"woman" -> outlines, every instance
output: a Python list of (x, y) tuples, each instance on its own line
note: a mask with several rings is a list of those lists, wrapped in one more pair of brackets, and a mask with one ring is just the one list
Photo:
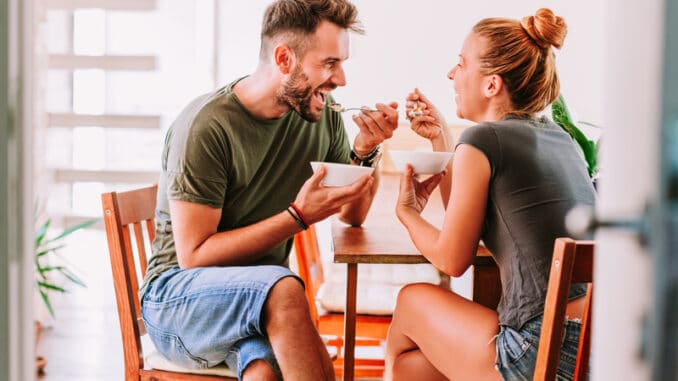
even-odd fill
[[(461, 276), (471, 264), (480, 238), (492, 253), (500, 269), (503, 290), (498, 310), (494, 311), (450, 292), (431, 285), (417, 284), (405, 287), (399, 295), (387, 343), (386, 380), (532, 380), (554, 239), (567, 234), (564, 224), (565, 213), (576, 204), (594, 205), (595, 195), (585, 167), (571, 138), (552, 122), (537, 115), (556, 99), (560, 89), (551, 47), (561, 48), (566, 32), (566, 22), (548, 9), (541, 9), (533, 16), (525, 17), (521, 21), (495, 18), (483, 20), (476, 24), (464, 42), (458, 63), (447, 75), (454, 83), (457, 116), (478, 123), (463, 132), (455, 147), (454, 161), (446, 171), (420, 182), (408, 167), (402, 178), (396, 213), (421, 253), (437, 267), (452, 276)], [(440, 113), (419, 90), (408, 95), (408, 110), (423, 109), (423, 116), (408, 112), (414, 131), (431, 141), (434, 151), (452, 150), (450, 136)], [(580, 325), (575, 321), (568, 321), (558, 372), (559, 379), (572, 379)], [(419, 216), (430, 194), (439, 183), (446, 208), (445, 218), (441, 231)], [(585, 290), (581, 284), (571, 288), (568, 316), (571, 320), (580, 317)]]

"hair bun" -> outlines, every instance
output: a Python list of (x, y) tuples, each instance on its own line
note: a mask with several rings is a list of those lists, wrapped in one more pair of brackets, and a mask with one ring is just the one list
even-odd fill
[(567, 26), (563, 18), (554, 14), (549, 8), (542, 8), (537, 11), (535, 15), (524, 17), (521, 21), (521, 25), (526, 32), (535, 43), (540, 47), (544, 49), (553, 46), (559, 49), (562, 47), (567, 31)]

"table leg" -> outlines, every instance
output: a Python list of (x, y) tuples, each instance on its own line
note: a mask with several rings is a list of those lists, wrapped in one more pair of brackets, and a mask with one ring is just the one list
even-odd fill
[(502, 290), (499, 269), (493, 260), (488, 258), (483, 261), (477, 260), (473, 268), (473, 301), (496, 311), (496, 309), (500, 299)]
[(356, 308), (357, 286), (357, 264), (353, 263), (347, 264), (346, 306), (344, 318), (345, 325), (344, 330), (344, 381), (354, 381), (355, 344), (356, 334)]

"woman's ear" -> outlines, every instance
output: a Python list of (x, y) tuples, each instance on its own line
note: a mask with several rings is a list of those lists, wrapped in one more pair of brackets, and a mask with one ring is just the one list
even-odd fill
[(489, 98), (496, 96), (500, 94), (503, 88), (503, 80), (501, 76), (497, 74), (487, 75), (485, 82), (483, 90), (485, 96)]
[(289, 74), (294, 66), (294, 62), (295, 56), (293, 51), (289, 46), (284, 44), (280, 44), (275, 47), (273, 53), (274, 60), (275, 64), (278, 68), (282, 74)]

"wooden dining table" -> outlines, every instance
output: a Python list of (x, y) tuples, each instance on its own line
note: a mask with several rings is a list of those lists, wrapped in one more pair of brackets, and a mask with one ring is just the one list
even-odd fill
[[(419, 252), (412, 242), (407, 231), (396, 217), (395, 209), (398, 193), (400, 176), (396, 174), (382, 174), (378, 191), (366, 220), (361, 227), (351, 227), (336, 220), (332, 221), (332, 239), (334, 251), (333, 259), (335, 263), (347, 263), (345, 320), (344, 341), (344, 381), (352, 381), (354, 377), (356, 318), (356, 302), (358, 265), (362, 263), (369, 264), (407, 264), (428, 263), (427, 259)], [(488, 250), (480, 243), (473, 264), (472, 284), (473, 300), (492, 309), (496, 309), (501, 291), (499, 271)], [(444, 209), (438, 190), (431, 197), (422, 215), (433, 225), (441, 227), (444, 216)], [(449, 277), (443, 277), (447, 279), (443, 284), (449, 288)]]

